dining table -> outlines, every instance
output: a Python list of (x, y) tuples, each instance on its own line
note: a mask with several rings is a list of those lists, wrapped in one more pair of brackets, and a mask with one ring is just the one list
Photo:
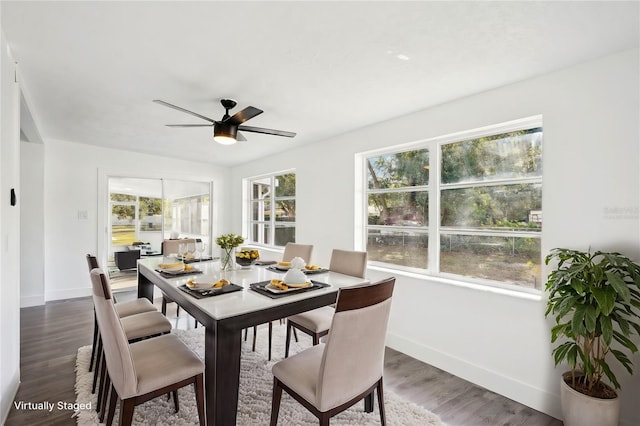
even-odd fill
[[(313, 289), (272, 294), (252, 288), (252, 284), (268, 282), (272, 279), (282, 279), (285, 273), (272, 267), (254, 265), (229, 271), (220, 271), (220, 262), (215, 260), (191, 263), (192, 273), (174, 276), (162, 271), (159, 266), (163, 261), (163, 257), (151, 257), (138, 260), (138, 297), (145, 297), (153, 302), (155, 286), (205, 327), (205, 412), (208, 425), (236, 425), (236, 420), (239, 394), (242, 333), (244, 329), (335, 303), (339, 288), (368, 283), (365, 279), (325, 270), (308, 276), (314, 283)], [(215, 282), (221, 278), (228, 280), (236, 291), (198, 298), (182, 289), (188, 280)]]

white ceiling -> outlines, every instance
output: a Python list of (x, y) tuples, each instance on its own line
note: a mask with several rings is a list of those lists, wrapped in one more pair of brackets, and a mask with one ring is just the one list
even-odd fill
[[(639, 2), (628, 2), (362, 2), (19, 2), (1, 1), (2, 27), (20, 71), (21, 79), (33, 118), (44, 141), (51, 138), (226, 165), (238, 164), (415, 111), (639, 45)], [(212, 141), (211, 128), (167, 128), (164, 124), (203, 123), (200, 119), (151, 102), (158, 98), (219, 120), (224, 112), (218, 100), (228, 96), (240, 102), (236, 111), (251, 104), (266, 111), (245, 124), (298, 132), (294, 139), (245, 132), (248, 141), (227, 148)]]

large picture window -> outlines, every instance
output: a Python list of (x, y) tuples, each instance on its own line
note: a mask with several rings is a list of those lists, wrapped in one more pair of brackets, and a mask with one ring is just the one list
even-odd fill
[(248, 228), (249, 240), (254, 243), (272, 246), (283, 246), (290, 242), (295, 242), (296, 198), (296, 176), (294, 172), (288, 172), (247, 179), (249, 191), (249, 213)]
[(482, 283), (541, 289), (542, 179), (542, 126), (540, 117), (454, 137), (438, 138), (401, 150), (363, 155), (366, 184), (366, 245), (370, 262), (426, 274), (461, 278)]
[(399, 152), (367, 158), (367, 224), (367, 252), (370, 260), (418, 268), (427, 268), (429, 185), (429, 149), (419, 149), (418, 150)]

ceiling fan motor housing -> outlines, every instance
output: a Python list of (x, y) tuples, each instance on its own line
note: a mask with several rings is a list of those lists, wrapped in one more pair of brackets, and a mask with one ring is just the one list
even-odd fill
[(217, 137), (223, 137), (229, 138), (236, 139), (237, 137), (238, 126), (233, 124), (222, 121), (214, 123), (214, 139)]

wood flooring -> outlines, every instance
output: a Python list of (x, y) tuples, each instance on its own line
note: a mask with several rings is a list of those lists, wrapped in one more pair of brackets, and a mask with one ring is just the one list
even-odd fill
[[(34, 402), (48, 401), (55, 404), (59, 401), (73, 403), (75, 399), (75, 360), (78, 347), (91, 344), (93, 325), (93, 307), (91, 297), (52, 302), (42, 306), (21, 309), (21, 383), (15, 401)], [(387, 349), (385, 360), (385, 388), (437, 414), (449, 426), (510, 426), (525, 425), (529, 426), (562, 425), (560, 421), (435, 368), (394, 350)], [(13, 405), (5, 426), (76, 425), (75, 418), (71, 417), (72, 411), (54, 409), (51, 413), (41, 410), (17, 410)], [(170, 304), (167, 314), (177, 328), (194, 328), (194, 321), (181, 311), (180, 319), (175, 317), (175, 304)], [(118, 293), (117, 300), (128, 300), (135, 297), (135, 292)]]

